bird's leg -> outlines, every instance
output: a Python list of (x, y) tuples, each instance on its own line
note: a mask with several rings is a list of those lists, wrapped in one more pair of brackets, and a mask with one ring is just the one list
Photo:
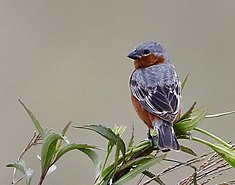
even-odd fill
[(153, 147), (158, 145), (157, 144), (156, 142), (158, 137), (155, 129), (151, 135), (151, 132), (149, 128), (148, 133), (148, 138), (150, 142)]
[(152, 139), (152, 136), (149, 128), (148, 130), (148, 134), (147, 132), (148, 138), (151, 142)]
[(148, 129), (148, 133), (147, 133), (149, 141), (152, 147), (153, 145), (154, 147), (153, 135), (152, 137), (150, 129)]

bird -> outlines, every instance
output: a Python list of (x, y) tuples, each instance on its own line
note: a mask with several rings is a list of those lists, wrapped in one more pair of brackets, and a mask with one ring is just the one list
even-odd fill
[[(128, 54), (128, 58), (134, 60), (134, 70), (130, 76), (129, 85), (131, 93), (131, 100), (135, 110), (142, 121), (146, 124), (149, 129), (149, 139), (153, 141), (154, 138), (158, 147), (162, 151), (179, 150), (180, 146), (173, 128), (173, 124), (179, 120), (181, 111), (181, 84), (179, 78), (167, 52), (163, 45), (155, 41), (150, 41), (139, 44)], [(150, 128), (157, 132), (156, 137), (150, 135)]]

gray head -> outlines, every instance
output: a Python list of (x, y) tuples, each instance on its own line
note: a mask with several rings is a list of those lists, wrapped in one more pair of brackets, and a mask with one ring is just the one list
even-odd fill
[(159, 55), (163, 55), (165, 60), (165, 62), (169, 62), (169, 58), (168, 53), (167, 53), (165, 48), (159, 43), (155, 41), (151, 41), (143, 43), (142, 43), (138, 45), (135, 49), (128, 54), (128, 57), (134, 60), (139, 59), (144, 56), (147, 56), (151, 54)]

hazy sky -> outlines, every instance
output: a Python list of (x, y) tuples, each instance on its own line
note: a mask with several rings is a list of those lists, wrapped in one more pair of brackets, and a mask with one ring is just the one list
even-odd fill
[[(115, 124), (125, 124), (129, 126), (124, 138), (129, 138), (132, 123), (135, 125), (135, 138), (137, 142), (147, 137), (147, 130), (134, 111), (131, 104), (128, 82), (134, 64), (125, 56), (140, 42), (154, 40), (161, 42), (167, 49), (181, 79), (189, 72), (190, 76), (183, 93), (183, 106), (185, 111), (195, 100), (201, 106), (208, 107), (210, 113), (225, 111), (235, 109), (235, 100), (234, 96), (235, 86), (235, 64), (235, 1), (229, 0), (225, 1), (213, 0), (204, 1), (200, 0), (194, 1), (181, 0), (177, 1), (164, 0), (132, 1), (112, 1), (102, 0), (98, 1), (76, 0), (67, 1), (57, 0), (52, 0), (26, 1), (2, 1), (0, 7), (0, 89), (1, 153), (0, 184), (11, 184), (11, 171), (3, 166), (9, 162), (13, 162), (31, 137), (34, 130), (33, 126), (28, 116), (17, 101), (19, 97), (35, 114), (45, 127), (53, 128), (58, 133), (66, 123), (72, 120), (74, 124), (79, 125), (93, 123), (101, 123), (111, 128)], [(45, 184), (92, 184), (95, 174), (92, 162), (84, 154), (73, 152), (59, 162), (57, 171), (46, 180)], [(235, 142), (234, 131), (234, 116), (205, 121), (201, 126), (225, 139)], [(105, 140), (94, 134), (87, 131), (71, 129), (67, 134), (71, 141), (105, 146)], [(166, 182), (173, 184), (192, 172), (186, 168), (177, 175), (172, 175)], [(40, 170), (35, 156), (39, 151), (33, 149), (31, 154), (27, 155), (27, 161), (32, 168)], [(185, 145), (192, 146), (199, 154), (209, 150), (192, 142), (179, 141)], [(172, 151), (169, 156), (183, 161), (190, 156)], [(234, 176), (234, 170), (226, 176), (220, 178), (215, 182), (222, 182)], [(155, 173), (161, 169), (154, 169)]]

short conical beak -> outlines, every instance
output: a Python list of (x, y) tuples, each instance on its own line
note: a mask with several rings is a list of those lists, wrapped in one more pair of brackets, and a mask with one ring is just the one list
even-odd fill
[(128, 55), (129, 58), (135, 60), (135, 59), (139, 59), (141, 56), (138, 52), (137, 53), (135, 49), (134, 51), (131, 51)]

